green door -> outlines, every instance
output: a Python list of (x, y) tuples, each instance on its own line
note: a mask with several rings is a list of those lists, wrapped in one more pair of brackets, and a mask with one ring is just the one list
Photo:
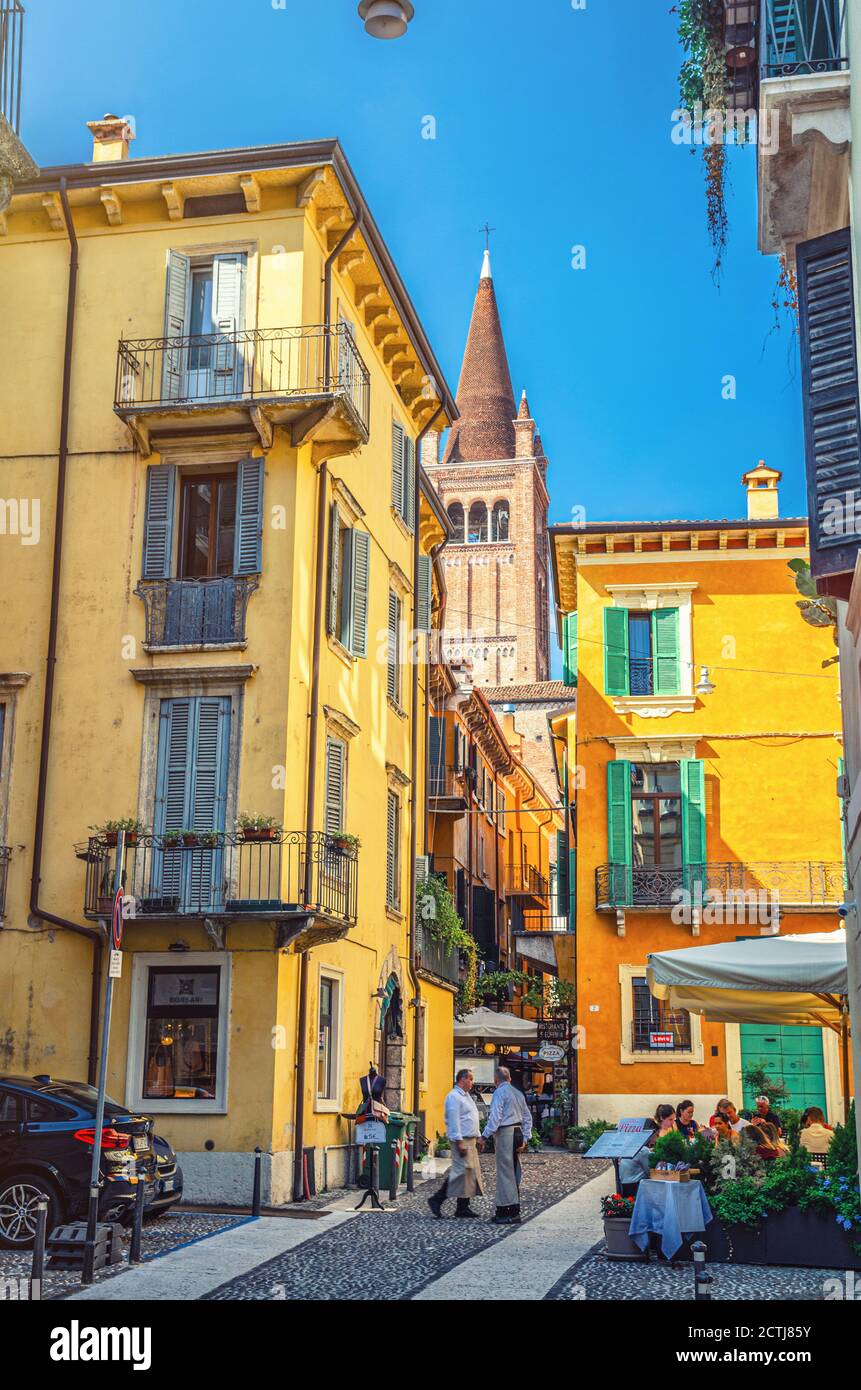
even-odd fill
[[(741, 1024), (740, 1031), (742, 1070), (763, 1062), (767, 1070), (786, 1085), (789, 1091), (789, 1098), (781, 1104), (785, 1107), (802, 1110), (814, 1105), (826, 1111), (826, 1096), (822, 1030), (800, 1026), (774, 1026), (754, 1024)], [(755, 1095), (745, 1086), (743, 1101), (744, 1108), (754, 1109)], [(780, 1102), (775, 1108), (780, 1112)]]

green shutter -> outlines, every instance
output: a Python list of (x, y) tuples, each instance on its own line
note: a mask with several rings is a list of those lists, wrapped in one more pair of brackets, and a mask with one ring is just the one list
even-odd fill
[[(181, 339), (186, 333), (188, 296), (190, 280), (190, 257), (171, 250), (168, 254), (166, 284), (164, 334), (165, 339)], [(177, 346), (169, 346), (165, 349), (162, 379), (162, 399), (167, 400), (177, 399), (185, 394), (184, 381), (185, 349)]]
[(681, 777), (682, 853), (685, 870), (686, 886), (691, 893), (695, 893), (697, 881), (703, 884), (706, 859), (706, 829), (705, 806), (704, 765), (700, 759), (683, 759), (680, 764)]
[(609, 695), (625, 696), (629, 694), (628, 625), (628, 609), (611, 607), (604, 608), (604, 653), (605, 693)]
[(416, 629), (421, 632), (429, 633), (432, 625), (431, 619), (432, 613), (432, 562), (430, 556), (419, 554), (418, 589), (416, 599)]
[(176, 469), (174, 465), (159, 464), (147, 467), (142, 572), (142, 579), (165, 579), (171, 577), (173, 549), (173, 533), (176, 487)]
[(566, 686), (573, 687), (577, 686), (578, 652), (578, 612), (573, 612), (563, 615), (562, 621), (563, 643), (563, 681)]
[(340, 511), (337, 503), (333, 501), (330, 511), (329, 570), (329, 589), (327, 627), (329, 634), (340, 638), (340, 617), (339, 610), (340, 578), (339, 574), (340, 560), (340, 534), (341, 526)]
[(557, 851), (557, 913), (568, 918), (570, 891), (569, 861), (567, 835), (565, 830), (556, 831)]
[(403, 515), (404, 501), (404, 442), (405, 436), (403, 428), (397, 421), (393, 421), (392, 426), (392, 506), (399, 515)]
[(345, 788), (346, 766), (346, 744), (340, 739), (327, 737), (324, 794), (324, 829), (328, 835), (336, 835), (343, 832), (345, 827)]
[(607, 771), (608, 793), (608, 856), (611, 867), (611, 902), (617, 906), (625, 906), (632, 901), (632, 826), (631, 803), (631, 763), (622, 759), (608, 762)]
[(350, 649), (356, 657), (367, 657), (368, 597), (369, 587), (370, 539), (369, 533), (354, 528), (351, 534), (351, 620)]
[(259, 457), (250, 457), (241, 461), (238, 468), (236, 506), (234, 569), (236, 575), (260, 574), (262, 570), (262, 539), (264, 460)]
[(415, 496), (415, 465), (416, 453), (414, 440), (409, 436), (405, 436), (404, 443), (403, 499), (402, 516), (409, 530), (413, 532), (414, 526)]
[(656, 609), (652, 614), (653, 692), (657, 695), (671, 695), (681, 693), (681, 681), (679, 639), (679, 610), (674, 608)]

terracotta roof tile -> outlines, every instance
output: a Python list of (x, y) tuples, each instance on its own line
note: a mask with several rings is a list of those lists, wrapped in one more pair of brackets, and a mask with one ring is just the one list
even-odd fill
[(576, 699), (576, 690), (560, 681), (547, 681), (527, 684), (492, 687), (482, 687), (482, 692), (489, 703), (493, 704), (533, 700), (574, 704)]

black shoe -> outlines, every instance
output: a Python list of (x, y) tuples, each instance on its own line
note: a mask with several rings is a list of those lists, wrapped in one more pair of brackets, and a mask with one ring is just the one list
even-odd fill
[(456, 1219), (480, 1219), (479, 1214), (468, 1207), (462, 1210), (457, 1210), (456, 1215)]
[(427, 1203), (433, 1216), (437, 1219), (442, 1219), (442, 1201), (435, 1197), (427, 1198)]

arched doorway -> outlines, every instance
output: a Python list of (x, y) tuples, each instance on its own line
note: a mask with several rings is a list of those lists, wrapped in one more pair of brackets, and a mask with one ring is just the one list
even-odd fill
[(386, 1079), (386, 1091), (385, 1102), (390, 1109), (402, 1111), (405, 1103), (406, 1041), (402, 993), (397, 975), (393, 972), (389, 977), (384, 987), (380, 1010), (379, 1033), (378, 1069)]

